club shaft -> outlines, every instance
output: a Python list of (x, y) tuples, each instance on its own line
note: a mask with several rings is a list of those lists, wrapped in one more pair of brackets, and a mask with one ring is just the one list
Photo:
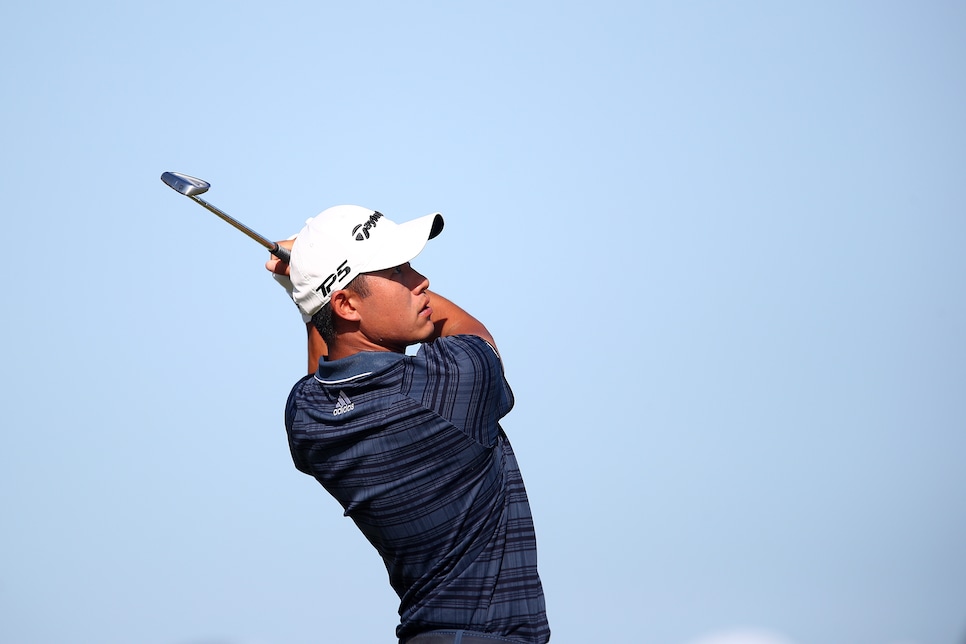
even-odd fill
[(215, 206), (195, 195), (186, 195), (211, 212), (267, 249), (274, 255), (285, 262), (290, 262), (290, 253), (286, 248), (279, 246), (276, 242), (269, 240), (233, 218)]

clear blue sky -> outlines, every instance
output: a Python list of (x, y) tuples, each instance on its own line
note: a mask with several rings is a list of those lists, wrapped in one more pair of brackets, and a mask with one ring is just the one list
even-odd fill
[(322, 488), (292, 467), (281, 420), (285, 396), (304, 369), (304, 335), (295, 309), (263, 269), (263, 249), (158, 181), (163, 170), (183, 171), (211, 181), (210, 201), (270, 237), (285, 237), (326, 206), (356, 202), (402, 220), (441, 210), (448, 224), (415, 264), (444, 293), (488, 323), (500, 346), (518, 405), (503, 422), (521, 461), (535, 516), (554, 644), (614, 641), (689, 644), (744, 629), (792, 644), (965, 644), (966, 622), (966, 4), (960, 2), (339, 2), (39, 2), (0, 8), (1, 101), (0, 190), (8, 248), (0, 457), (0, 643), (279, 644), (392, 642), (396, 604), (379, 559)]

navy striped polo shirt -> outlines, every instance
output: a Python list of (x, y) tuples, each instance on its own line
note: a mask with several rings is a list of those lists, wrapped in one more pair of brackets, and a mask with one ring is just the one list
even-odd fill
[(337, 501), (383, 558), (391, 585), (400, 598), (398, 638), (405, 638), (432, 629), (462, 629), (489, 632), (531, 644), (544, 644), (550, 637), (541, 582), (537, 570), (536, 540), (527, 495), (514, 453), (498, 422), (514, 405), (498, 354), (479, 336), (448, 336), (421, 346), (416, 356), (387, 352), (363, 352), (335, 362), (321, 362), (316, 374), (301, 379), (291, 391), (286, 410), (286, 426), (295, 467), (316, 478)]

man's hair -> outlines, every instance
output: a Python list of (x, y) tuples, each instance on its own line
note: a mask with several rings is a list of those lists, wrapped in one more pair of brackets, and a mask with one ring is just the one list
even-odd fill
[[(319, 311), (314, 314), (311, 321), (320, 334), (327, 346), (331, 346), (335, 342), (336, 334), (334, 315), (330, 304), (328, 301)], [(366, 274), (359, 274), (349, 282), (345, 289), (352, 291), (362, 298), (368, 297), (370, 293)]]

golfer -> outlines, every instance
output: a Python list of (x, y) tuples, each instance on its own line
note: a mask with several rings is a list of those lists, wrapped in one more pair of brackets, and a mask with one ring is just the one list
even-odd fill
[[(527, 495), (514, 453), (498, 422), (514, 405), (494, 340), (483, 324), (452, 302), (429, 290), (429, 281), (409, 264), (444, 227), (438, 212), (399, 225), (375, 211), (357, 206), (336, 206), (309, 220), (290, 245), (291, 266), (273, 258), (265, 266), (288, 288), (309, 327), (309, 375), (296, 382), (286, 405), (285, 422), (293, 461), (299, 470), (314, 477), (338, 502), (383, 559), (391, 585), (400, 598), (398, 644), (544, 644), (551, 638), (537, 566), (536, 539)], [(415, 355), (407, 355), (407, 346), (420, 345)]]

